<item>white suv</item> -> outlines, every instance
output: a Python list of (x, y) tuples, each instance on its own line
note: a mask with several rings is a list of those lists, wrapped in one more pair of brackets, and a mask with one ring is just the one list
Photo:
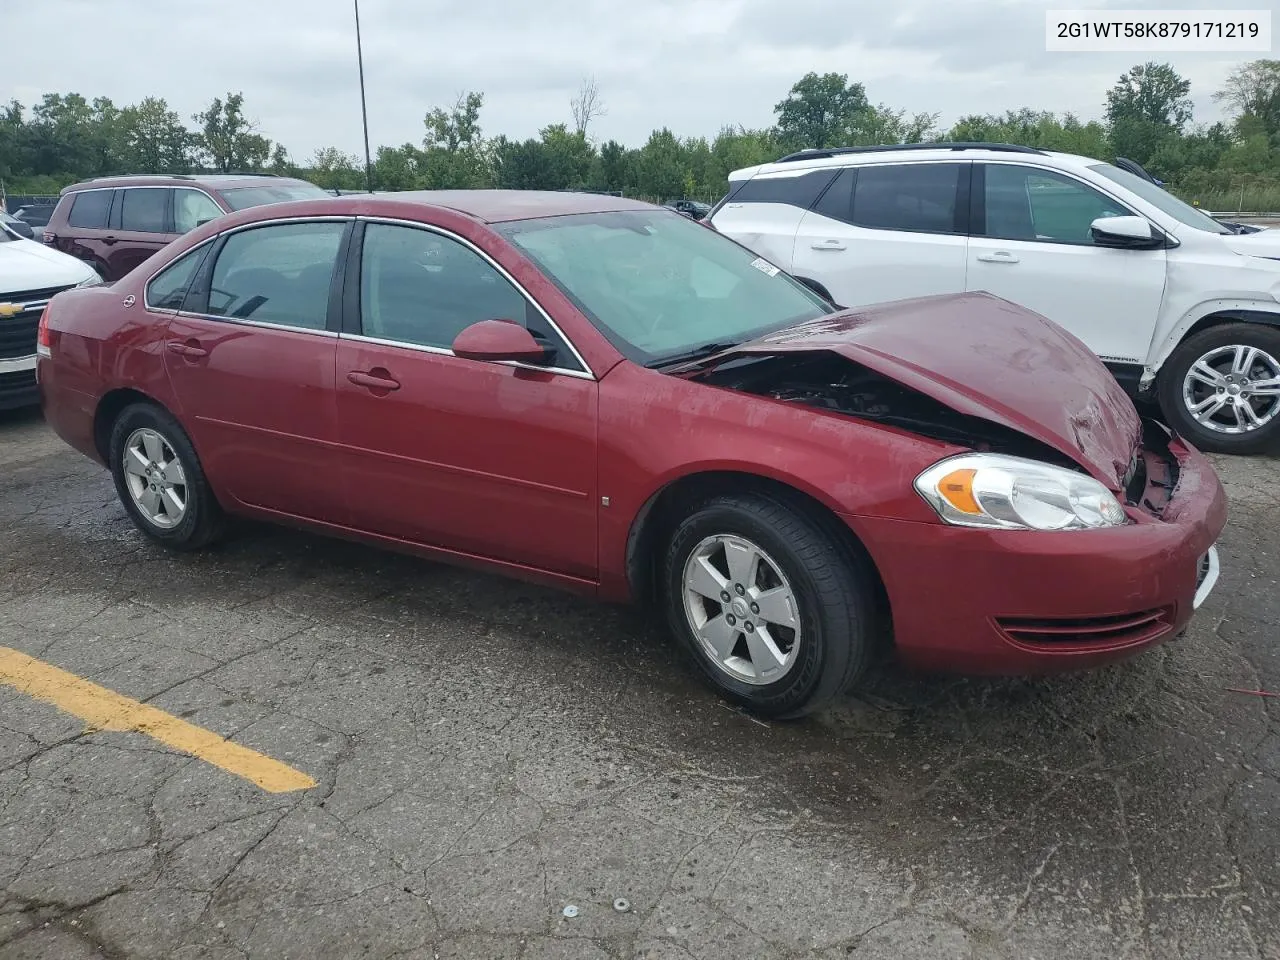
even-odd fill
[(1280, 229), (1239, 234), (1140, 176), (1090, 158), (999, 144), (934, 144), (807, 151), (730, 174), (730, 190), (705, 221), (802, 280), (837, 305), (850, 307), (903, 298), (983, 290), (1039, 312), (1081, 338), (1136, 396), (1157, 400), (1169, 424), (1202, 449), (1239, 453), (1256, 452), (1280, 443)]

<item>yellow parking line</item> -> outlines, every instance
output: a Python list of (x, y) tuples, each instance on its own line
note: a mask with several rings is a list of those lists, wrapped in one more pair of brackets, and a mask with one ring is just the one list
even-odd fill
[(16, 650), (0, 646), (0, 681), (34, 698), (48, 703), (83, 720), (94, 729), (143, 733), (168, 746), (186, 753), (254, 783), (268, 792), (281, 793), (314, 787), (317, 783), (309, 776), (265, 755), (231, 742), (208, 730), (194, 725), (161, 710), (126, 697)]

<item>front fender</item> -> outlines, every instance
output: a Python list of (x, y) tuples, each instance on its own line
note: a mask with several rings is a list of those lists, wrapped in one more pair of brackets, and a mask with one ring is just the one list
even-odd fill
[(1280, 327), (1280, 303), (1272, 299), (1236, 298), (1204, 300), (1185, 311), (1158, 343), (1154, 344), (1148, 358), (1143, 380), (1152, 379), (1177, 347), (1196, 326), (1208, 317), (1220, 316), (1229, 321), (1262, 323)]

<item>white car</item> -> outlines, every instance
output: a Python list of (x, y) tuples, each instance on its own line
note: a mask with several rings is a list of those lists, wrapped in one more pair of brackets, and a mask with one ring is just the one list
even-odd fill
[(1142, 177), (1091, 158), (999, 144), (930, 144), (806, 151), (730, 174), (730, 190), (705, 221), (815, 288), (834, 303), (847, 307), (929, 295), (983, 290), (1041, 313), (1081, 339), (1136, 396), (1157, 400), (1168, 424), (1202, 449), (1250, 454), (1280, 442), (1280, 230), (1239, 234)]
[(0, 411), (39, 403), (35, 377), (38, 321), (45, 305), (57, 293), (70, 288), (89, 286), (103, 282), (100, 277), (90, 266), (78, 259), (22, 237), (5, 225), (0, 223)]

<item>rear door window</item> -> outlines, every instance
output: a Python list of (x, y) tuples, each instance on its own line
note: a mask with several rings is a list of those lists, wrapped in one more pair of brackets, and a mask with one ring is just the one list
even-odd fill
[(784, 204), (807, 210), (836, 175), (836, 169), (825, 169), (796, 175), (756, 177), (748, 181), (729, 199), (728, 203), (775, 203)]
[(170, 190), (153, 188), (131, 188), (123, 191), (120, 218), (120, 227), (121, 231), (149, 233), (164, 233), (171, 232), (168, 226), (169, 215), (168, 209)]
[(86, 229), (106, 229), (113, 191), (109, 190), (91, 190), (78, 193), (74, 196), (68, 218), (68, 226)]
[(198, 270), (210, 250), (210, 244), (206, 243), (200, 247), (187, 253), (158, 273), (148, 284), (145, 291), (146, 307), (156, 310), (181, 310), (188, 289)]
[(324, 330), (326, 326), (330, 289), (337, 257), (346, 223), (333, 221), (286, 223), (243, 230), (229, 235), (214, 264), (208, 292), (207, 314), (211, 315), (313, 330)]
[(859, 168), (853, 193), (852, 221), (855, 225), (875, 229), (933, 233), (963, 233), (959, 217), (958, 196), (962, 171), (967, 171), (968, 164), (942, 163), (868, 165)]

